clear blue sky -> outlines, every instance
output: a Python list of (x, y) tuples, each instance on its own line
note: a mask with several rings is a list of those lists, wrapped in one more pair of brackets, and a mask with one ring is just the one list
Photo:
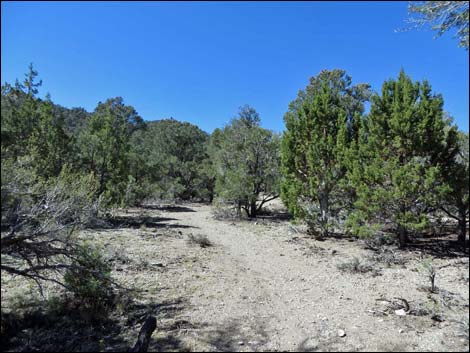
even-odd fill
[(1, 2), (1, 83), (22, 79), (31, 61), (43, 80), (42, 93), (50, 92), (53, 101), (67, 107), (81, 106), (92, 112), (98, 101), (121, 95), (127, 104), (133, 105), (146, 121), (169, 117), (194, 123), (209, 132), (227, 123), (237, 112), (239, 106), (250, 103), (261, 115), (263, 126), (278, 131), (284, 130), (283, 116), (289, 103), (308, 82), (308, 78), (317, 74), (323, 69), (343, 68), (351, 75), (354, 83), (367, 82), (377, 91), (385, 79), (396, 77), (401, 67), (415, 80), (429, 79), (434, 91), (444, 95), (445, 107), (461, 129), (468, 131), (469, 103), (469, 71), (468, 52), (458, 46), (451, 33), (434, 40), (434, 32), (427, 30), (396, 33), (395, 29), (406, 27), (407, 2), (262, 2), (258, 3), (214, 2), (207, 3), (179, 2)]

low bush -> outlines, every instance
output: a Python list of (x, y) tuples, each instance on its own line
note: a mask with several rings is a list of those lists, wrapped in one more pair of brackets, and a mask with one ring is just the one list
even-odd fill
[(189, 234), (188, 238), (188, 242), (194, 244), (196, 244), (203, 248), (214, 246), (212, 245), (214, 244), (210, 241), (206, 235), (199, 234), (193, 235), (194, 234)]
[(111, 277), (111, 269), (99, 250), (87, 244), (82, 244), (77, 249), (77, 254), (71, 265), (66, 271), (64, 275), (64, 283), (73, 295), (82, 312), (88, 312), (93, 314), (93, 316), (105, 314), (113, 304), (114, 298), (113, 283)]
[(368, 257), (369, 262), (375, 262), (385, 264), (388, 268), (392, 265), (404, 265), (405, 263), (405, 259), (396, 252), (391, 249), (385, 248), (383, 248), (379, 250), (379, 251)]
[(369, 262), (365, 262), (356, 257), (354, 257), (349, 261), (348, 261), (338, 264), (337, 267), (340, 270), (345, 272), (356, 273), (363, 273), (372, 272), (372, 273), (377, 275), (379, 271), (373, 267), (373, 264)]

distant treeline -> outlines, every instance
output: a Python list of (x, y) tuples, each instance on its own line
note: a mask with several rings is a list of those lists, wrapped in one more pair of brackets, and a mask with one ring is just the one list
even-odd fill
[[(321, 71), (291, 103), (284, 117), (286, 128), (282, 136), (261, 127), (258, 112), (248, 105), (241, 107), (238, 115), (227, 125), (208, 134), (192, 124), (171, 119), (145, 122), (133, 108), (118, 97), (99, 102), (91, 114), (81, 108), (68, 109), (53, 103), (49, 97), (40, 100), (37, 95), (41, 82), (36, 82), (37, 73), (31, 66), (23, 82), (3, 85), (1, 98), (2, 198), (2, 220), (10, 207), (18, 204), (17, 196), (9, 187), (15, 181), (31, 186), (59, 179), (88, 177), (91, 181), (93, 198), (99, 199), (101, 207), (130, 206), (157, 200), (197, 200), (231, 205), (240, 213), (256, 218), (266, 202), (280, 196), (294, 217), (306, 220), (312, 232), (321, 237), (337, 232), (366, 236), (379, 232), (398, 234), (403, 245), (409, 233), (426, 229), (430, 217), (452, 217), (460, 225), (460, 239), (464, 240), (468, 213), (468, 135), (458, 130), (444, 110), (442, 96), (433, 93), (428, 82), (413, 82), (402, 70), (397, 79), (384, 82), (380, 94), (373, 93), (368, 84), (353, 85), (351, 78), (342, 70)], [(365, 114), (365, 102), (370, 102), (370, 112)]]

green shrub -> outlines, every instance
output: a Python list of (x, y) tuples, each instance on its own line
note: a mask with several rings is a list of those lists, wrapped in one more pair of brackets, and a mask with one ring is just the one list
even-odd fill
[(433, 264), (432, 259), (431, 257), (427, 257), (420, 263), (419, 268), (419, 270), (427, 277), (430, 283), (430, 287), (429, 288), (430, 292), (436, 292), (437, 288), (435, 284), (436, 275), (437, 273), (436, 269)]
[(70, 290), (82, 309), (98, 313), (105, 311), (112, 306), (114, 297), (113, 284), (111, 277), (111, 269), (104, 259), (99, 250), (87, 244), (83, 244), (78, 247), (76, 257), (70, 268), (64, 273), (64, 281), (66, 286)]

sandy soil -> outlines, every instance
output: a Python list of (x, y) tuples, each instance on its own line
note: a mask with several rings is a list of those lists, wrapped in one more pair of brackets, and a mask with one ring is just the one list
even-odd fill
[[(285, 220), (267, 217), (253, 221), (214, 221), (210, 207), (198, 203), (157, 209), (131, 209), (122, 214), (123, 219), (137, 216), (146, 218), (145, 226), (133, 226), (85, 232), (81, 235), (101, 243), (113, 262), (113, 276), (125, 285), (137, 287), (143, 292), (136, 301), (140, 308), (140, 317), (123, 319), (120, 329), (104, 339), (99, 347), (103, 350), (122, 349), (134, 341), (145, 314), (155, 313), (158, 324), (150, 345), (151, 351), (468, 351), (468, 343), (462, 335), (461, 325), (465, 317), (468, 326), (469, 293), (468, 256), (456, 256), (451, 252), (433, 259), (433, 263), (438, 269), (436, 282), (440, 292), (432, 295), (425, 287), (430, 283), (419, 268), (422, 252), (409, 250), (399, 255), (405, 264), (387, 266), (381, 263), (373, 263), (374, 272), (351, 273), (338, 270), (337, 265), (351, 260), (355, 256), (363, 260), (374, 253), (357, 243), (344, 239), (333, 239), (320, 242), (312, 239)], [(190, 234), (207, 236), (214, 246), (203, 248), (187, 241)], [(394, 298), (405, 298), (412, 311), (403, 317), (395, 313), (402, 301)], [(7, 298), (15, 293), (2, 280), (2, 294)], [(427, 309), (426, 313), (417, 315), (418, 309)]]

